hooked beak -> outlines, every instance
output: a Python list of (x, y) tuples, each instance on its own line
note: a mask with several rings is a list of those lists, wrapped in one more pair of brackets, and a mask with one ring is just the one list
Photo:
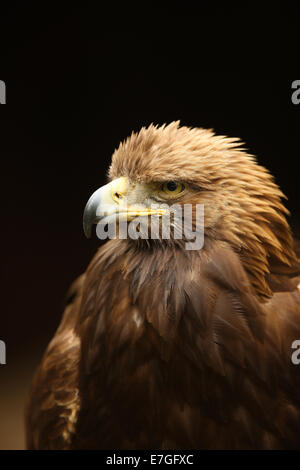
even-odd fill
[(95, 191), (87, 202), (83, 216), (83, 226), (84, 232), (87, 238), (91, 238), (92, 228), (93, 224), (101, 223), (105, 224), (123, 220), (124, 221), (129, 221), (138, 216), (143, 216), (155, 214), (163, 215), (166, 211), (162, 209), (151, 209), (146, 207), (141, 204), (133, 204), (127, 205), (126, 201), (126, 197), (129, 187), (129, 180), (125, 177), (121, 177), (116, 179)]

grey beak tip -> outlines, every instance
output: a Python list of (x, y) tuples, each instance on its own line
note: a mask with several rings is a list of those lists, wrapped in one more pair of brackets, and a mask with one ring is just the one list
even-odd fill
[(84, 234), (87, 239), (90, 239), (91, 237), (91, 229), (84, 226), (83, 228)]
[(91, 238), (92, 232), (92, 227), (96, 220), (97, 220), (96, 213), (97, 209), (99, 205), (100, 201), (101, 188), (100, 188), (94, 192), (88, 201), (85, 207), (83, 217), (83, 230), (85, 235), (87, 239)]
[(83, 230), (85, 235), (87, 239), (91, 238), (92, 230), (92, 221), (90, 215), (90, 213), (86, 210), (84, 211), (83, 220)]

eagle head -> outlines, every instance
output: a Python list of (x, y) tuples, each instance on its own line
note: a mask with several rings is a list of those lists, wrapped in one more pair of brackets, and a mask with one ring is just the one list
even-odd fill
[[(109, 224), (115, 221), (128, 223), (139, 218), (139, 246), (143, 249), (147, 246), (160, 243), (178, 249), (184, 249), (184, 236), (177, 238), (175, 234), (185, 213), (184, 208), (191, 207), (191, 225), (193, 233), (197, 224), (195, 207), (204, 207), (203, 229), (204, 243), (218, 241), (228, 244), (239, 256), (257, 296), (267, 299), (271, 294), (269, 279), (270, 265), (277, 267), (290, 266), (295, 258), (290, 230), (285, 216), (288, 212), (281, 202), (283, 194), (274, 181), (268, 170), (258, 164), (254, 156), (246, 152), (240, 139), (217, 135), (211, 129), (193, 128), (179, 125), (178, 121), (168, 125), (143, 127), (138, 133), (134, 133), (118, 146), (113, 154), (109, 172), (110, 182), (92, 195), (86, 206), (84, 214), (84, 231), (88, 237), (91, 233), (91, 227), (93, 223)], [(176, 207), (169, 239), (165, 240), (162, 235), (161, 224), (165, 217), (170, 215), (170, 207)], [(149, 236), (149, 224), (143, 223), (151, 217), (159, 222), (153, 237)], [(141, 239), (145, 239), (146, 243), (141, 243)]]

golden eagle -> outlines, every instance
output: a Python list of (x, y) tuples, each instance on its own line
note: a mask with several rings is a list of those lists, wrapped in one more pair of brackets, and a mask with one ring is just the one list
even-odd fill
[[(89, 236), (92, 224), (101, 220), (101, 211), (106, 218), (121, 214), (128, 222), (140, 215), (148, 219), (155, 204), (158, 220), (166, 205), (204, 204), (204, 246), (198, 250), (186, 250), (183, 239), (143, 238), (116, 237), (108, 241), (99, 249), (85, 273), (73, 284), (60, 326), (48, 347), (34, 378), (27, 411), (27, 445), (29, 449), (277, 449), (300, 448), (300, 368), (291, 361), (293, 341), (300, 339), (300, 265), (295, 244), (285, 217), (288, 212), (281, 201), (283, 195), (268, 171), (257, 163), (254, 157), (246, 152), (239, 139), (216, 135), (212, 130), (184, 127), (174, 122), (160, 127), (152, 125), (132, 134), (113, 154), (109, 172), (110, 182), (94, 194), (87, 205), (84, 216), (84, 229)], [(128, 207), (122, 210), (125, 199)]]

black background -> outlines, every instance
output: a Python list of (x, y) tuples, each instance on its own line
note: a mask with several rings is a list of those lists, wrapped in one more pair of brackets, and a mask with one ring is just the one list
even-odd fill
[(298, 159), (300, 147), (298, 132), (300, 120), (300, 107), (291, 103), (291, 82), (300, 77), (295, 72), (298, 14), (292, 4), (289, 16), (273, 3), (272, 9), (258, 14), (245, 4), (242, 9), (239, 2), (213, 11), (208, 6), (190, 10), (174, 7), (136, 9), (137, 16), (122, 11), (107, 16), (101, 11), (81, 7), (63, 11), (50, 6), (37, 7), (17, 6), (13, 3), (1, 13), (0, 79), (5, 80), (7, 88), (7, 104), (0, 107), (1, 213), (2, 260), (0, 339), (7, 343), (7, 365), (0, 367), (0, 411), (3, 415), (0, 426), (0, 448), (23, 447), (22, 412), (30, 378), (43, 350), (57, 327), (62, 311), (63, 298), (69, 285), (86, 267), (99, 244), (98, 239), (85, 240), (82, 229), (82, 215), (85, 204), (91, 193), (106, 181), (106, 175), (112, 152), (132, 131), (152, 122), (159, 124), (179, 119), (183, 125), (214, 128), (217, 133), (241, 137), (252, 154), (274, 174), (277, 182), (288, 197), (287, 205), (292, 214), (291, 223), (297, 234), (300, 224)]

